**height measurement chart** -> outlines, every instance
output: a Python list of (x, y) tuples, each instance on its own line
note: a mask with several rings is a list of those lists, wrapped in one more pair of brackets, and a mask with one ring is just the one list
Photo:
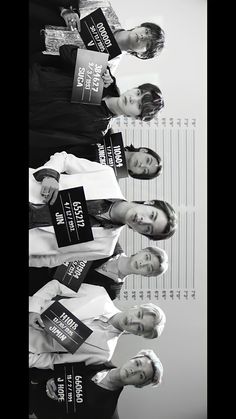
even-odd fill
[(123, 249), (126, 249), (128, 255), (134, 254), (141, 249), (153, 245), (164, 249), (168, 255), (169, 267), (165, 274), (159, 277), (145, 277), (134, 275), (130, 276), (122, 288), (119, 301), (154, 302), (160, 300), (175, 300), (184, 301), (197, 299), (195, 271), (195, 228), (196, 224), (195, 191), (195, 152), (196, 130), (197, 123), (196, 118), (163, 118), (155, 119), (148, 124), (137, 120), (131, 121), (125, 117), (118, 117), (112, 127), (122, 132), (125, 147), (131, 143), (136, 147), (147, 147), (155, 150), (162, 160), (163, 171), (160, 175), (152, 180), (142, 180), (137, 187), (137, 180), (131, 178), (119, 180), (122, 191), (128, 200), (141, 200), (162, 199), (168, 201), (174, 208), (178, 217), (178, 228), (174, 235), (171, 239), (157, 242), (149, 240), (143, 236), (134, 234), (128, 228), (122, 231), (119, 241)]

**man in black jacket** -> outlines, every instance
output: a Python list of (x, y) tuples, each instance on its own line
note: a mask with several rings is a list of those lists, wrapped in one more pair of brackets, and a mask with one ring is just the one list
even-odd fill
[[(85, 283), (96, 285), (104, 287), (112, 300), (113, 300), (119, 296), (121, 289), (127, 276), (132, 274), (141, 275), (146, 277), (163, 275), (166, 271), (168, 267), (168, 257), (165, 251), (157, 247), (148, 247), (129, 257), (125, 255), (119, 243), (117, 243), (112, 257), (93, 261), (92, 264), (83, 281)], [(32, 295), (44, 285), (52, 279), (57, 278), (56, 273), (57, 268), (31, 268), (29, 270), (29, 295)], [(73, 263), (72, 261), (67, 269), (73, 269)]]

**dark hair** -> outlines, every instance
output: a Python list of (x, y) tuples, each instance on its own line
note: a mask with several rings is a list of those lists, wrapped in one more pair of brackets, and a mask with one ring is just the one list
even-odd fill
[(160, 175), (162, 171), (161, 157), (153, 150), (144, 146), (142, 147), (135, 148), (131, 143), (130, 146), (126, 146), (125, 148), (127, 151), (134, 152), (138, 152), (142, 149), (145, 148), (147, 151), (147, 153), (154, 157), (157, 161), (158, 165), (156, 169), (156, 172), (152, 174), (144, 174), (136, 175), (138, 174), (133, 174), (132, 171), (128, 170), (130, 176), (136, 179), (141, 179), (143, 180), (148, 179), (152, 179)]
[(168, 202), (160, 200), (152, 200), (150, 201), (132, 201), (132, 202), (145, 205), (152, 206), (163, 211), (167, 217), (167, 223), (166, 227), (162, 233), (159, 233), (155, 235), (142, 234), (146, 237), (152, 240), (164, 240), (171, 237), (174, 234), (177, 227), (177, 217), (175, 211), (171, 205)]
[(145, 27), (149, 29), (150, 29), (152, 38), (150, 42), (151, 44), (149, 48), (144, 52), (140, 53), (134, 52), (136, 51), (131, 51), (130, 54), (136, 56), (137, 58), (144, 59), (149, 59), (159, 55), (162, 50), (164, 46), (165, 40), (165, 34), (163, 30), (157, 25), (153, 23), (147, 22), (140, 24), (140, 27)]
[(160, 90), (157, 86), (150, 83), (146, 83), (139, 86), (138, 85), (138, 89), (140, 89), (142, 95), (145, 94), (142, 98), (142, 108), (141, 113), (137, 118), (137, 119), (141, 119), (145, 121), (149, 121), (154, 118), (157, 113), (164, 107), (164, 101), (162, 97), (162, 94)]

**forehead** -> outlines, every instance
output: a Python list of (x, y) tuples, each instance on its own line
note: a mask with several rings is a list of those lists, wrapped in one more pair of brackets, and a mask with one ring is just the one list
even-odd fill
[(141, 356), (139, 357), (133, 358), (133, 360), (137, 360), (141, 361), (142, 365), (146, 372), (147, 378), (150, 378), (153, 374), (153, 369), (151, 360), (147, 357), (145, 356)]
[(146, 26), (140, 26), (142, 25), (138, 26), (135, 28), (134, 29), (142, 30), (146, 31), (146, 28), (150, 33), (151, 31), (151, 29), (150, 28)]
[(135, 151), (134, 153), (136, 153), (138, 157), (144, 158), (145, 159), (149, 158), (149, 159), (151, 158), (152, 159), (152, 163), (155, 162), (153, 163), (157, 164), (157, 160), (156, 157), (155, 157), (149, 152), (145, 150), (145, 147), (144, 149)]
[(150, 262), (151, 260), (154, 266), (154, 269), (160, 268), (159, 267), (160, 264), (159, 259), (157, 255), (155, 255), (147, 249), (144, 249), (140, 251), (136, 254), (139, 255), (137, 256), (144, 257), (142, 256), (147, 254), (150, 255)]
[(150, 359), (146, 356), (142, 355), (143, 356), (139, 356), (131, 359), (134, 359), (142, 362), (143, 365), (147, 364), (147, 365), (151, 363)]
[(150, 317), (152, 317), (153, 321), (154, 322), (158, 324), (159, 324), (160, 321), (162, 316), (159, 310), (159, 308), (155, 308), (157, 309), (155, 310), (152, 308), (144, 306), (140, 306), (143, 312), (143, 317), (147, 318), (147, 316)]
[(143, 324), (145, 332), (149, 333), (149, 332), (153, 330), (154, 327), (156, 322), (155, 318), (154, 313), (150, 312), (143, 312), (143, 316), (141, 321)]
[(150, 205), (142, 204), (137, 204), (137, 208), (136, 209), (140, 210), (140, 212), (144, 213), (148, 213), (148, 214), (152, 212), (153, 210), (156, 211), (156, 208)]

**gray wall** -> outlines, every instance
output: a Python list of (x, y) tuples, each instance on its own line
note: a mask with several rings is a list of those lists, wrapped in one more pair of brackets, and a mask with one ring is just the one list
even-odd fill
[[(164, 365), (164, 376), (162, 385), (156, 389), (149, 387), (142, 389), (126, 388), (121, 395), (118, 408), (121, 419), (206, 419), (206, 248), (206, 106), (206, 1), (202, 0), (135, 0), (113, 0), (112, 4), (124, 28), (130, 28), (145, 21), (153, 21), (160, 24), (166, 32), (166, 46), (158, 59), (142, 61), (129, 56), (124, 56), (116, 74), (121, 91), (147, 81), (157, 84), (162, 90), (165, 102), (165, 106), (159, 118), (183, 118), (196, 119), (194, 171), (195, 203), (194, 256), (193, 267), (194, 271), (196, 295), (195, 299), (163, 299), (157, 303), (165, 310), (167, 318), (166, 328), (159, 340), (148, 340), (133, 336), (125, 336), (120, 339), (113, 358), (114, 362), (119, 365), (142, 348), (151, 348), (155, 350)], [(132, 194), (133, 182), (120, 183), (127, 196)], [(120, 306), (133, 305), (135, 301), (122, 299), (116, 303)], [(135, 188), (139, 188), (140, 182), (136, 181)], [(126, 126), (122, 125), (121, 128), (125, 134)], [(164, 161), (169, 156), (162, 156)], [(157, 179), (150, 182), (161, 182)]]

